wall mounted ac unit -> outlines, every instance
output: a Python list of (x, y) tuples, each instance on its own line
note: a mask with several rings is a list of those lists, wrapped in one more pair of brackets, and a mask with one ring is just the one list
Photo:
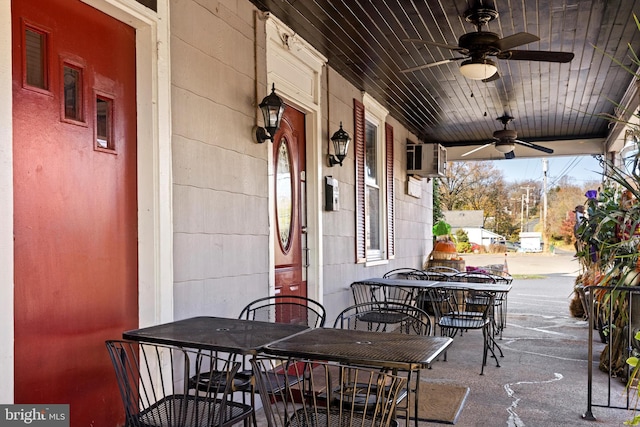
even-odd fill
[(414, 175), (418, 175), (424, 178), (437, 177), (444, 176), (446, 171), (447, 153), (446, 148), (439, 144), (417, 144), (407, 141), (406, 147), (407, 167), (407, 174)]

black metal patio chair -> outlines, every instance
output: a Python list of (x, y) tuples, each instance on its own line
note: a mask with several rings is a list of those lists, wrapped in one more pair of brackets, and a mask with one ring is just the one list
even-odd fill
[[(489, 351), (496, 362), (496, 366), (500, 366), (495, 352), (496, 348), (501, 352), (494, 339), (494, 324), (492, 316), (495, 302), (495, 294), (480, 292), (471, 289), (446, 287), (441, 289), (435, 288), (427, 290), (433, 294), (433, 299), (437, 298), (436, 293), (447, 293), (447, 304), (441, 308), (445, 311), (440, 312), (438, 324), (442, 335), (453, 338), (460, 333), (471, 330), (481, 330), (483, 334), (483, 355), (481, 373), (483, 375)], [(448, 355), (445, 351), (444, 361)]]
[[(323, 327), (326, 320), (326, 310), (323, 305), (312, 299), (300, 296), (282, 295), (276, 295), (257, 299), (251, 302), (244, 307), (239, 316), (240, 319), (269, 322), (305, 325), (311, 327)], [(232, 387), (233, 392), (243, 392), (243, 402), (247, 402), (246, 395), (250, 395), (249, 399), (252, 406), (255, 400), (253, 395), (256, 390), (253, 383), (253, 372), (247, 360), (243, 360), (241, 369), (234, 377)], [(226, 376), (213, 373), (203, 378), (190, 378), (191, 387), (199, 389), (223, 389), (227, 387)], [(273, 382), (278, 381), (282, 387), (285, 382), (296, 384), (300, 378), (274, 375)], [(232, 360), (236, 360), (237, 355), (226, 355)], [(215, 384), (208, 384), (212, 380)], [(258, 422), (254, 419), (254, 425)]]
[[(293, 358), (277, 358), (270, 356), (251, 360), (259, 393), (269, 427), (328, 427), (332, 426), (347, 427), (386, 427), (395, 424), (395, 412), (397, 396), (405, 387), (406, 379), (377, 369), (344, 365), (324, 361), (308, 360)], [(271, 383), (273, 377), (268, 374), (274, 372), (284, 373), (301, 378), (298, 384), (285, 384), (283, 388), (277, 383)]]
[[(433, 326), (429, 314), (414, 305), (399, 305), (393, 308), (389, 308), (384, 304), (373, 302), (353, 305), (345, 309), (336, 317), (333, 327), (343, 329), (422, 335), (427, 336), (432, 334)], [(412, 383), (412, 371), (407, 371), (407, 386), (398, 396), (397, 408), (405, 414), (405, 418), (409, 419), (410, 403), (407, 397), (410, 392), (417, 393), (417, 380)], [(414, 412), (417, 413), (417, 401)]]
[[(231, 384), (241, 364), (225, 358), (217, 358), (207, 351), (182, 348), (164, 345), (121, 340), (106, 341), (106, 346), (114, 368), (125, 412), (125, 425), (135, 427), (224, 427), (247, 421), (254, 412), (252, 406), (234, 401)], [(196, 390), (190, 388), (190, 378), (194, 378), (202, 384), (216, 385), (210, 389), (200, 388)], [(216, 381), (212, 381), (211, 375), (224, 376), (226, 387), (219, 388)]]

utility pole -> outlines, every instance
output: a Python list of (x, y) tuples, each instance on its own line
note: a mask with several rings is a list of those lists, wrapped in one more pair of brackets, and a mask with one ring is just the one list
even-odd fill
[(544, 249), (548, 248), (547, 241), (547, 170), (548, 162), (546, 158), (542, 158), (543, 178), (543, 212), (542, 216), (543, 230), (543, 235)]
[(522, 233), (524, 230), (524, 211), (525, 195), (523, 194), (521, 194), (521, 228), (520, 232)]
[(514, 208), (511, 214), (511, 216), (515, 219), (517, 216), (517, 210), (518, 204), (520, 200), (517, 198), (513, 197), (509, 199), (511, 200), (509, 201), (514, 202)]
[(529, 200), (530, 189), (535, 188), (533, 187), (528, 186), (524, 187), (521, 187), (521, 189), (526, 189), (526, 209), (527, 231), (528, 231), (529, 211), (529, 204), (530, 198)]

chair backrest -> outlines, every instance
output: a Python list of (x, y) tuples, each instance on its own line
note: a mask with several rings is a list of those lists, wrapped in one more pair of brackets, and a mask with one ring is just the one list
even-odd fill
[(447, 313), (454, 310), (452, 306), (454, 299), (453, 293), (443, 288), (433, 287), (431, 288), (423, 289), (417, 297), (417, 306), (434, 317), (434, 323), (438, 322), (443, 313)]
[(269, 322), (282, 323), (305, 325), (311, 327), (323, 327), (326, 319), (326, 311), (322, 304), (309, 298), (298, 296), (291, 296), (277, 295), (261, 298), (253, 301), (246, 306), (240, 313), (239, 318), (243, 319)]
[(415, 298), (417, 293), (417, 289), (413, 287), (408, 287), (392, 285), (384, 285), (380, 287), (381, 302), (384, 302), (390, 305), (399, 304), (415, 305)]
[[(381, 300), (392, 303), (398, 303), (414, 305), (417, 293), (416, 289), (412, 287), (390, 286), (383, 286), (381, 289)], [(424, 271), (412, 268), (400, 268), (389, 271), (382, 278), (396, 279), (417, 280), (430, 280)]]
[(505, 276), (503, 276), (492, 274), (491, 276), (495, 279), (495, 283), (504, 284), (508, 284), (512, 283), (513, 279), (513, 277), (509, 275)]
[(450, 281), (464, 282), (471, 283), (496, 283), (495, 276), (486, 273), (478, 272), (460, 272), (450, 277)]
[[(336, 364), (325, 361), (314, 361), (299, 359), (282, 359), (269, 357), (252, 359), (258, 393), (262, 401), (268, 427), (337, 426), (346, 427), (354, 426), (388, 427), (395, 417), (396, 400), (406, 385), (406, 379), (374, 368), (365, 368)], [(286, 375), (294, 375), (301, 379), (299, 383), (292, 385), (282, 379)]]
[(453, 274), (461, 272), (459, 270), (452, 267), (444, 266), (430, 266), (424, 271), (429, 272), (436, 272)]
[[(334, 322), (333, 327), (341, 329), (404, 333), (408, 334), (427, 335), (431, 335), (432, 329), (432, 324), (430, 316), (423, 310), (413, 305), (399, 304), (390, 305), (385, 303), (375, 302), (351, 305), (339, 313)], [(395, 318), (399, 321), (391, 326), (388, 322), (389, 317), (370, 315), (373, 313), (396, 314)]]
[(422, 270), (411, 268), (399, 268), (397, 269), (391, 270), (387, 272), (383, 275), (383, 278), (398, 279), (410, 279), (419, 280), (424, 273)]
[(447, 273), (430, 271), (425, 271), (421, 277), (421, 280), (438, 281), (448, 281), (451, 276), (446, 274)]
[(355, 282), (350, 285), (350, 287), (355, 304), (374, 302), (383, 300), (380, 285), (363, 282)]
[[(206, 351), (185, 349), (166, 345), (142, 343), (122, 340), (110, 340), (105, 343), (114, 368), (125, 411), (125, 426), (147, 426), (179, 427), (195, 425), (208, 426), (226, 426), (230, 421), (229, 416), (233, 413), (235, 403), (229, 400), (232, 381), (240, 365), (226, 358), (220, 359)], [(228, 388), (223, 390), (203, 390), (203, 393), (188, 393), (189, 385), (189, 378), (193, 377), (204, 383), (208, 380), (202, 376), (213, 375), (212, 371), (226, 376)], [(212, 378), (207, 379), (213, 384)]]
[[(484, 319), (488, 318), (492, 312), (496, 296), (494, 292), (488, 292), (462, 288), (457, 289), (453, 288), (432, 288), (430, 291), (434, 297), (437, 292), (445, 292), (448, 296), (447, 304), (443, 309), (442, 316), (451, 315), (467, 319), (471, 313)], [(447, 314), (446, 310), (450, 311)]]

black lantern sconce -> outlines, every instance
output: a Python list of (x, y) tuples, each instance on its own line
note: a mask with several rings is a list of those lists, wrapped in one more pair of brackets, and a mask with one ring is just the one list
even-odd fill
[(331, 168), (337, 164), (341, 166), (343, 161), (346, 157), (348, 149), (349, 144), (351, 140), (350, 136), (347, 132), (343, 130), (342, 126), (342, 122), (340, 122), (340, 129), (334, 133), (331, 139), (333, 144), (334, 150), (335, 155), (328, 154), (328, 163)]
[(275, 84), (272, 84), (272, 93), (265, 97), (259, 105), (263, 115), (265, 127), (257, 127), (256, 132), (256, 138), (258, 143), (263, 143), (267, 140), (271, 140), (273, 143), (273, 137), (279, 128), (285, 107), (285, 105), (281, 98), (275, 93)]

